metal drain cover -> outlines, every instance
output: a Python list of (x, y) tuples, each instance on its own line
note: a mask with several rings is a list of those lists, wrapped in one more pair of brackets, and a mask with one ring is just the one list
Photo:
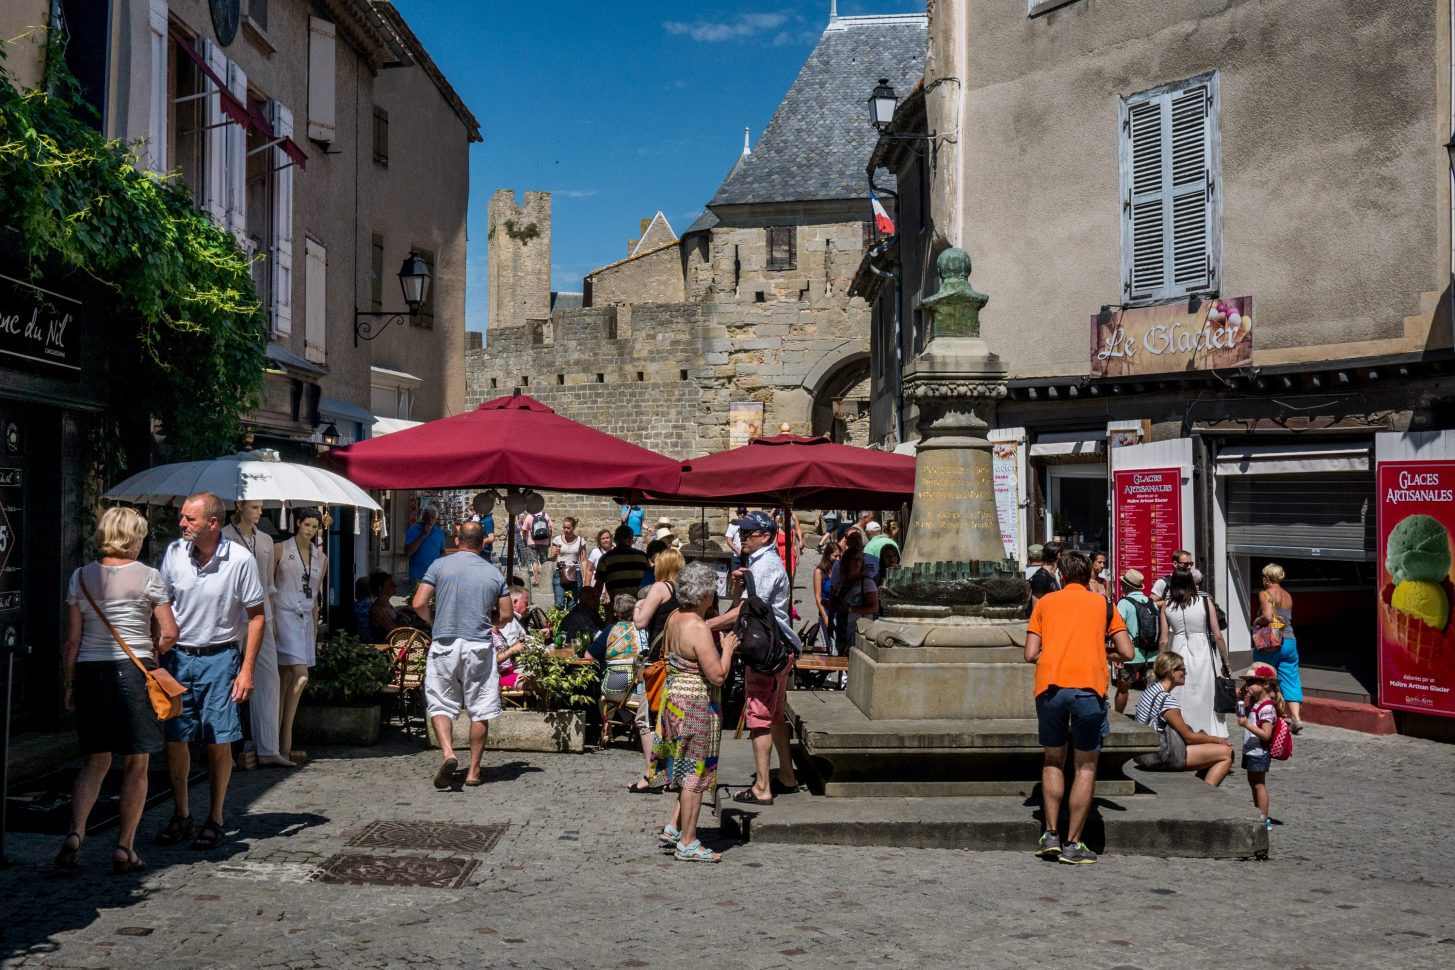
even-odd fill
[(320, 866), (317, 881), (325, 883), (386, 886), (404, 886), (443, 889), (459, 889), (479, 865), (479, 860), (453, 857), (446, 858), (400, 855), (382, 856), (360, 853), (341, 853), (331, 857)]
[(477, 825), (435, 822), (378, 820), (370, 823), (346, 844), (352, 847), (479, 853), (489, 852), (495, 847), (507, 826), (503, 824)]

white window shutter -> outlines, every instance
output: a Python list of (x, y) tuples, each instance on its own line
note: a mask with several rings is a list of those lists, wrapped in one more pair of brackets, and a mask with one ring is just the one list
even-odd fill
[(1162, 122), (1163, 98), (1158, 97), (1128, 107), (1126, 116), (1128, 154), (1125, 177), (1126, 225), (1130, 258), (1126, 267), (1128, 294), (1132, 300), (1157, 294), (1165, 285), (1166, 259), (1165, 196), (1163, 191), (1164, 129)]
[(150, 0), (149, 13), (149, 41), (150, 69), (148, 102), (149, 106), (145, 163), (147, 169), (158, 174), (165, 172), (167, 168), (168, 74), (168, 58), (170, 51), (168, 40), (168, 0)]
[[(228, 228), (241, 240), (245, 239), (247, 218), (246, 205), (247, 130), (234, 122), (225, 126), (227, 150), (226, 163), (227, 198), (226, 205)], [(227, 77), (229, 91), (246, 106), (248, 98), (246, 74), (240, 66), (229, 61)]]
[(1202, 83), (1168, 97), (1170, 150), (1171, 295), (1175, 296), (1209, 289), (1212, 282), (1212, 231), (1211, 138), (1210, 123), (1211, 93), (1208, 85)]
[[(273, 331), (276, 336), (285, 337), (291, 334), (293, 243), (293, 185), (295, 168), (287, 154), (280, 147), (271, 150), (273, 186), (273, 229), (272, 250), (273, 268), (272, 305)], [(274, 100), (271, 104), (271, 124), (276, 137), (291, 137), (293, 133), (293, 118), (290, 108)]]
[[(227, 227), (227, 201), (226, 157), (227, 147), (226, 116), (222, 109), (220, 96), (216, 91), (216, 85), (204, 75), (203, 86), (211, 94), (207, 99), (205, 153), (203, 169), (203, 207), (218, 226)], [(208, 37), (200, 37), (199, 42), (201, 52), (205, 61), (218, 77), (225, 79), (227, 75), (227, 61), (219, 48)]]
[(1220, 226), (1217, 79), (1216, 74), (1123, 100), (1121, 115), (1122, 264), (1124, 300), (1131, 303), (1170, 300), (1218, 288)]
[(326, 249), (312, 239), (305, 239), (305, 358), (319, 364), (326, 363)]
[(335, 133), (335, 41), (336, 29), (334, 23), (317, 17), (309, 17), (309, 47), (308, 138), (325, 142), (333, 142)]

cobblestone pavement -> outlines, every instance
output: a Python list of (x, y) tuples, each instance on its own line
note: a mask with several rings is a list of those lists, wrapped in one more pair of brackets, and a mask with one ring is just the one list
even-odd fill
[[(434, 754), (397, 735), (374, 749), (318, 750), (311, 765), (294, 773), (258, 771), (236, 775), (227, 846), (209, 855), (138, 843), (152, 867), (141, 879), (108, 875), (107, 832), (87, 841), (81, 871), (60, 876), (48, 867), (56, 840), (22, 834), (11, 839), (12, 868), (0, 873), (0, 964), (18, 967), (266, 968), (455, 966), (526, 967), (646, 967), (685, 960), (711, 967), (1221, 967), (1239, 962), (1274, 967), (1444, 968), (1455, 965), (1455, 879), (1442, 851), (1444, 814), (1455, 800), (1455, 747), (1398, 737), (1375, 738), (1313, 725), (1299, 738), (1295, 759), (1272, 770), (1273, 813), (1286, 823), (1274, 831), (1270, 862), (1219, 862), (1108, 855), (1094, 867), (1050, 866), (1025, 853), (727, 844), (720, 866), (676, 864), (653, 850), (653, 835), (669, 807), (666, 797), (632, 796), (623, 790), (640, 763), (624, 748), (579, 756), (489, 753), (486, 786), (445, 793), (431, 789)], [(339, 885), (314, 878), (331, 856), (360, 853), (477, 861), (458, 888)], [(498, 843), (487, 851), (378, 849), (347, 846), (373, 821), (507, 825)], [(168, 817), (166, 804), (150, 812), (142, 827), (148, 838)], [(1242, 796), (1246, 782), (1240, 771), (1227, 781)]]

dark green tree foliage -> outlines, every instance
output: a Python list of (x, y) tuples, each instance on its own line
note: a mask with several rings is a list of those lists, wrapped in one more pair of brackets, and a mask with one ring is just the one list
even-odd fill
[[(137, 171), (135, 153), (120, 141), (108, 141), (81, 120), (91, 109), (83, 101), (55, 43), (48, 51), (45, 85), (39, 91), (19, 90), (0, 66), (0, 224), (15, 229), (32, 274), (57, 264), (87, 273), (110, 291), (114, 300), (103, 312), (113, 351), (111, 373), (118, 413), (158, 420), (169, 460), (205, 459), (236, 450), (242, 416), (256, 405), (265, 359), (267, 332), (247, 261), (233, 237), (198, 211), (190, 193), (175, 175), (161, 178)], [(121, 469), (96, 469), (105, 478)]]

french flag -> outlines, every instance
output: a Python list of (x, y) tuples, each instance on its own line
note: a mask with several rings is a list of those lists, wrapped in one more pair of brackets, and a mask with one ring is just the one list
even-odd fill
[(877, 231), (884, 235), (893, 235), (895, 231), (895, 224), (875, 193), (871, 190), (870, 195), (875, 224)]

